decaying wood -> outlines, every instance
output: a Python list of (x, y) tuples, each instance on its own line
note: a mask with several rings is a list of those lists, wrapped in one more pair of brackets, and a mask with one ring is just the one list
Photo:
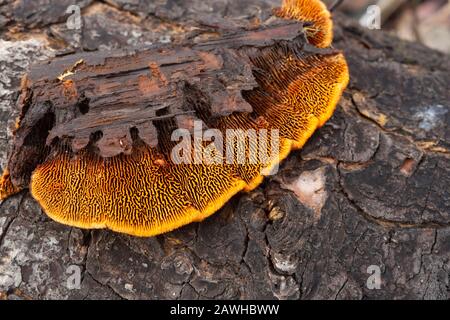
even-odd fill
[[(13, 184), (20, 188), (27, 187), (31, 173), (42, 160), (48, 148), (58, 139), (68, 141), (74, 153), (94, 142), (101, 157), (111, 157), (122, 153), (131, 154), (133, 142), (131, 130), (136, 130), (140, 138), (151, 147), (158, 147), (158, 139), (169, 137), (170, 132), (158, 132), (155, 122), (175, 122), (173, 130), (178, 128), (192, 131), (194, 121), (206, 118), (212, 119), (238, 112), (252, 112), (252, 107), (242, 96), (241, 92), (251, 90), (257, 86), (250, 58), (266, 48), (283, 45), (301, 48), (305, 45), (302, 23), (274, 20), (272, 24), (246, 29), (238, 28), (210, 40), (194, 42), (190, 40), (178, 45), (161, 45), (139, 50), (104, 51), (63, 56), (34, 66), (22, 82), (22, 91), (19, 101), (19, 107), (22, 111), (14, 145), (8, 166)], [(190, 101), (195, 94), (207, 105), (202, 110), (198, 110), (198, 103)], [(304, 51), (320, 51), (310, 46), (305, 46)], [(99, 138), (95, 133), (102, 133)]]
[[(450, 197), (449, 190), (450, 118), (449, 105), (450, 61), (448, 57), (415, 44), (400, 41), (379, 31), (363, 30), (339, 18), (336, 30), (336, 47), (345, 51), (351, 71), (351, 84), (332, 119), (312, 138), (301, 152), (294, 153), (282, 166), (279, 174), (251, 193), (238, 196), (218, 213), (200, 224), (193, 224), (168, 234), (148, 239), (137, 239), (103, 230), (90, 232), (72, 229), (50, 221), (25, 191), (0, 204), (0, 293), (7, 298), (33, 298), (184, 299), (188, 298), (371, 299), (383, 298), (448, 299), (450, 267)], [(33, 61), (37, 50), (46, 51), (34, 43), (24, 42), (19, 45), (9, 44), (9, 62), (0, 64), (14, 85), (4, 87), (18, 89), (20, 75), (25, 73), (24, 65)], [(228, 18), (253, 19), (243, 1), (231, 1)], [(381, 288), (371, 290), (367, 285), (369, 266), (378, 266), (381, 270)], [(79, 267), (83, 276), (80, 287), (72, 290), (67, 285), (70, 265)], [(110, 2), (125, 10), (144, 12), (144, 0), (127, 5), (115, 0)], [(173, 18), (179, 21), (201, 9), (185, 10), (172, 10)], [(6, 158), (6, 140), (3, 136), (0, 142), (2, 158)], [(5, 126), (10, 113), (1, 111), (0, 120)], [(219, 6), (228, 1), (218, 0), (210, 2)], [(154, 12), (171, 12), (164, 6)], [(256, 1), (265, 5), (270, 1)], [(304, 181), (312, 188), (304, 188)], [(14, 109), (13, 101), (7, 107)]]

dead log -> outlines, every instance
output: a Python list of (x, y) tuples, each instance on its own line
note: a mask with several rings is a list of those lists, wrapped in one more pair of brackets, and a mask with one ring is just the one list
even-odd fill
[[(110, 52), (86, 53), (57, 58), (34, 67), (23, 81), (19, 105), (21, 113), (17, 122), (12, 153), (0, 185), (0, 195), (2, 199), (29, 186), (33, 196), (52, 219), (72, 226), (90, 229), (105, 228), (138, 236), (153, 236), (208, 217), (239, 191), (254, 189), (271, 170), (293, 149), (301, 148), (314, 131), (330, 118), (348, 82), (348, 69), (343, 54), (328, 48), (332, 41), (332, 23), (329, 13), (321, 2), (311, 2), (313, 16), (303, 15), (296, 4), (288, 2), (286, 6), (276, 11), (267, 22), (244, 28), (218, 28), (216, 36), (208, 40), (191, 39), (179, 45), (163, 45), (136, 52)], [(172, 153), (178, 148), (172, 134), (189, 133), (189, 148), (184, 148), (181, 162)], [(205, 134), (214, 134), (214, 143), (208, 145), (209, 137), (198, 146), (198, 126), (208, 130)], [(214, 164), (204, 158), (211, 156), (210, 147), (214, 148)]]
[[(317, 133), (301, 152), (294, 153), (281, 168), (281, 172), (253, 192), (239, 196), (214, 216), (199, 224), (193, 224), (168, 234), (148, 239), (136, 239), (106, 231), (85, 232), (68, 228), (48, 220), (28, 194), (24, 192), (0, 204), (0, 288), (4, 297), (59, 298), (115, 298), (119, 299), (168, 298), (191, 298), (370, 299), (383, 298), (448, 299), (450, 221), (449, 212), (449, 150), (450, 144), (448, 92), (450, 61), (448, 57), (415, 44), (400, 41), (381, 32), (363, 30), (341, 19), (336, 29), (337, 47), (344, 50), (350, 66), (351, 85), (331, 121)], [(71, 265), (79, 267), (83, 276), (80, 287), (72, 290), (67, 284)], [(381, 288), (377, 289), (368, 285), (370, 266), (380, 267)], [(7, 114), (1, 114), (2, 124), (6, 122)], [(311, 188), (304, 189), (305, 181)]]

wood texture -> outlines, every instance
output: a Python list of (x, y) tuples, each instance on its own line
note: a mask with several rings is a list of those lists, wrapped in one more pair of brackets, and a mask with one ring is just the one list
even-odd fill
[[(195, 41), (191, 39), (177, 45), (159, 45), (146, 49), (106, 51), (70, 55), (46, 61), (32, 68), (22, 81), (22, 89), (18, 107), (22, 111), (16, 132), (16, 140), (8, 166), (13, 184), (20, 188), (28, 186), (31, 173), (49, 152), (55, 141), (66, 141), (74, 154), (93, 142), (102, 157), (112, 157), (122, 153), (131, 154), (133, 142), (131, 130), (135, 129), (139, 137), (150, 147), (161, 147), (161, 139), (170, 139), (170, 132), (158, 132), (155, 122), (159, 123), (159, 128), (168, 126), (169, 122), (174, 124), (173, 130), (178, 128), (192, 131), (194, 120), (213, 121), (231, 113), (252, 112), (252, 107), (242, 96), (241, 92), (258, 87), (253, 74), (255, 68), (250, 61), (251, 57), (284, 43), (289, 48), (313, 52), (322, 52), (312, 47), (302, 48), (305, 44), (301, 23), (275, 20), (273, 24), (246, 29), (234, 29), (207, 41)], [(202, 99), (206, 105), (201, 111), (197, 106), (202, 102), (192, 100)], [(323, 50), (324, 55), (331, 50)]]
[[(302, 151), (294, 153), (281, 168), (280, 173), (249, 194), (239, 196), (217, 214), (200, 224), (193, 224), (172, 233), (149, 239), (136, 239), (104, 231), (85, 232), (60, 225), (47, 219), (27, 193), (21, 193), (0, 204), (0, 290), (5, 298), (38, 298), (181, 299), (185, 298), (372, 299), (382, 298), (449, 299), (450, 251), (449, 183), (450, 125), (449, 106), (450, 58), (413, 43), (406, 43), (381, 32), (364, 30), (339, 17), (336, 29), (336, 47), (344, 50), (351, 69), (351, 84), (331, 121), (317, 133)], [(34, 41), (15, 45), (10, 43), (1, 66), (11, 82), (2, 82), (12, 98), (27, 64), (48, 52)], [(206, 17), (200, 9), (185, 10), (182, 3), (174, 2), (170, 11), (167, 5), (149, 10), (125, 1), (110, 1), (122, 9), (104, 7), (120, 15), (141, 12), (145, 23), (160, 18), (152, 12), (169, 12), (177, 23), (184, 23), (190, 16)], [(369, 290), (366, 284), (368, 277), (367, 268), (372, 265), (381, 266), (381, 290)], [(240, 8), (229, 2), (228, 18), (252, 20), (260, 11)], [(70, 290), (66, 285), (70, 265), (80, 266), (83, 276), (80, 289)], [(1, 123), (6, 125), (14, 105), (11, 101), (0, 115)], [(319, 196), (312, 197), (299, 181), (311, 182)], [(0, 141), (3, 164), (6, 157), (6, 132)], [(99, 40), (95, 45), (114, 46), (110, 37), (103, 43)], [(266, 7), (270, 1), (257, 1), (255, 6)], [(211, 1), (218, 8), (228, 1)], [(225, 11), (217, 10), (215, 14), (222, 17)]]

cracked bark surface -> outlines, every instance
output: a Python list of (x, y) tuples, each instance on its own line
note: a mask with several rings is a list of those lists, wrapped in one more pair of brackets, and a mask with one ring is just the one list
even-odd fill
[[(68, 299), (222, 299), (226, 298), (271, 299), (375, 299), (383, 298), (448, 299), (450, 271), (450, 104), (450, 61), (448, 57), (415, 44), (401, 41), (379, 31), (362, 30), (339, 16), (336, 28), (336, 46), (345, 52), (351, 70), (351, 83), (332, 119), (318, 131), (302, 150), (294, 153), (281, 165), (279, 173), (267, 180), (255, 191), (239, 195), (209, 219), (154, 238), (140, 239), (105, 231), (84, 231), (64, 226), (49, 220), (26, 191), (0, 203), (0, 298)], [(83, 46), (105, 49), (169, 39), (176, 41), (209, 32), (218, 25), (222, 27), (230, 23), (251, 23), (255, 19), (264, 19), (264, 10), (279, 1), (251, 1), (252, 5), (224, 0), (196, 1), (188, 8), (183, 7), (183, 1), (160, 1), (149, 7), (145, 1), (111, 1), (97, 3), (84, 2), (83, 15), (97, 21), (113, 20), (119, 25), (108, 32), (129, 31), (129, 39), (111, 36), (98, 38), (82, 37)], [(3, 128), (11, 126), (20, 78), (27, 70), (29, 64), (54, 54), (44, 44), (42, 38), (18, 41), (15, 34), (1, 30), (0, 51), (0, 121)], [(64, 20), (43, 14), (25, 20), (9, 9), (8, 1), (0, 2), (0, 27), (4, 16), (8, 27), (35, 28), (35, 32), (46, 31), (45, 39), (52, 45), (71, 44), (71, 32), (55, 32)], [(373, 264), (381, 268), (381, 290), (369, 290), (366, 285), (369, 275), (366, 269)], [(70, 290), (67, 285), (70, 265), (80, 266), (82, 279), (80, 288)], [(0, 134), (0, 155), (4, 166), (10, 131), (2, 130)], [(85, 22), (84, 32), (95, 31), (98, 24)], [(151, 30), (150, 25), (163, 26)]]

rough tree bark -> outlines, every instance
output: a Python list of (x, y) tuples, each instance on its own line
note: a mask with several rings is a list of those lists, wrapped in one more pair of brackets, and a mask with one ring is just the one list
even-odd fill
[[(293, 153), (282, 165), (278, 174), (267, 180), (253, 192), (239, 195), (209, 219), (154, 238), (141, 239), (104, 231), (85, 231), (60, 225), (48, 219), (26, 191), (0, 203), (0, 295), (4, 298), (156, 299), (248, 298), (271, 299), (374, 299), (379, 298), (448, 299), (450, 270), (450, 111), (450, 58), (416, 44), (403, 42), (380, 31), (363, 30), (338, 16), (335, 46), (345, 52), (351, 71), (351, 83), (332, 119), (318, 131), (301, 151)], [(100, 4), (83, 1), (85, 22), (82, 37), (73, 39), (73, 31), (65, 29), (63, 9), (41, 10), (33, 17), (22, 15), (8, 3), (0, 8), (0, 25), (16, 28), (16, 32), (1, 31), (2, 37), (11, 41), (0, 40), (0, 123), (5, 128), (16, 112), (14, 102), (21, 78), (30, 63), (53, 54), (42, 45), (42, 37), (57, 47), (62, 40), (89, 49), (108, 49), (158, 40), (177, 41), (195, 33), (211, 32), (212, 26), (251, 22), (255, 19), (265, 19), (263, 11), (279, 1), (267, 0), (242, 2), (223, 0), (210, 1), (212, 10), (201, 5), (204, 1), (192, 1), (189, 7), (175, 1), (155, 6), (115, 0)], [(369, 266), (381, 267), (381, 289), (372, 291), (367, 287)], [(82, 280), (80, 288), (71, 290), (67, 285), (67, 279), (73, 272), (72, 265), (80, 267)], [(21, 28), (47, 32), (29, 40), (19, 40)], [(0, 153), (4, 167), (9, 131), (1, 130)], [(118, 24), (123, 35), (115, 28), (107, 28), (108, 20)], [(103, 37), (95, 39), (95, 32)]]

